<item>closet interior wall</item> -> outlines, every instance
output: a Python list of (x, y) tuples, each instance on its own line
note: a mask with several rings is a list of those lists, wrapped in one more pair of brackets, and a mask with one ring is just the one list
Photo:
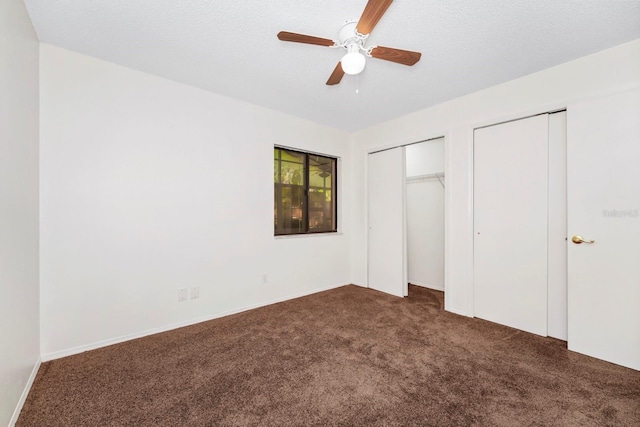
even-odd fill
[(444, 174), (444, 138), (439, 138), (406, 146), (407, 233), (408, 279), (410, 283), (438, 290), (444, 291), (444, 188), (446, 184)]

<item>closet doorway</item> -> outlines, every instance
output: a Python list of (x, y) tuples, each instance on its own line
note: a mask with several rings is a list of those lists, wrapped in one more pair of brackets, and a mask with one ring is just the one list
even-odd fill
[(445, 172), (445, 151), (444, 136), (370, 152), (367, 157), (367, 223), (368, 232), (367, 243), (368, 287), (397, 296), (408, 296), (408, 283), (441, 291), (445, 291), (445, 223), (446, 219)]
[(444, 162), (444, 138), (442, 137), (406, 146), (406, 198), (408, 283), (444, 292), (445, 249), (445, 185)]

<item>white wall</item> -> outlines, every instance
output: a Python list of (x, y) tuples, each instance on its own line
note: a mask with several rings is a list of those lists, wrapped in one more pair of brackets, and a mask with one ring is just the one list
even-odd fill
[(15, 410), (21, 406), (23, 393), (28, 387), (39, 361), (38, 231), (38, 41), (22, 1), (18, 0), (0, 1), (0, 425), (8, 425)]
[[(445, 284), (447, 293), (446, 308), (451, 311), (473, 316), (472, 254), (472, 151), (473, 131), (475, 127), (566, 107), (567, 103), (640, 85), (640, 39), (616, 47), (447, 102), (358, 132), (353, 135), (352, 157), (357, 160), (364, 159), (370, 149), (409, 143), (445, 135), (445, 169), (447, 180), (445, 251), (448, 261), (445, 273)], [(356, 218), (364, 218), (366, 202), (365, 163), (356, 161), (351, 171), (354, 196), (358, 195), (353, 204), (353, 220), (351, 281), (360, 284), (366, 283), (366, 229)]]
[(444, 172), (444, 137), (430, 140), (406, 146), (406, 176), (409, 177)]
[(413, 144), (406, 147), (406, 173), (407, 179), (406, 202), (407, 228), (407, 255), (408, 279), (410, 283), (444, 291), (444, 177), (441, 182), (435, 178), (425, 180), (418, 177), (444, 172), (444, 138), (439, 139)]
[[(181, 324), (186, 324), (256, 305), (349, 283), (349, 218), (351, 194), (348, 174), (339, 175), (339, 234), (279, 239), (273, 237), (273, 144), (340, 156), (339, 170), (350, 170), (349, 134), (286, 115), (48, 45), (41, 45), (41, 315), (42, 353), (45, 360)], [(200, 298), (178, 303), (177, 288), (200, 286)], [(265, 273), (269, 283), (261, 283)]]

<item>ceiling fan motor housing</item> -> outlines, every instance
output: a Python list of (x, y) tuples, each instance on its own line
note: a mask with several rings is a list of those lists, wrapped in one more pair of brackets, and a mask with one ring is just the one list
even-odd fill
[(363, 46), (363, 42), (366, 36), (360, 35), (356, 32), (357, 21), (347, 21), (340, 29), (338, 33), (339, 45), (345, 47), (353, 43), (357, 43), (361, 47)]

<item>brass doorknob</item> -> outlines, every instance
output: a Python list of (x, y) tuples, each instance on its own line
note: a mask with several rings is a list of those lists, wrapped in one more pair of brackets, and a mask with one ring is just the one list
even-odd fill
[(591, 244), (595, 243), (595, 240), (588, 240), (582, 239), (584, 238), (579, 235), (574, 235), (571, 240), (575, 244), (587, 243)]

